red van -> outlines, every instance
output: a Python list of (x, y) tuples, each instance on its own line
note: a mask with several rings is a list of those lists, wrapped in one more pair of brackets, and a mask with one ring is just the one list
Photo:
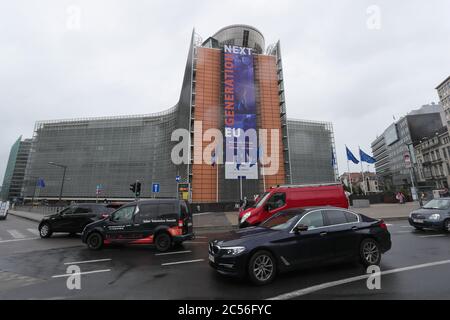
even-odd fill
[(343, 187), (341, 183), (329, 183), (325, 184), (293, 185), (288, 185), (271, 188), (261, 196), (259, 198), (255, 205), (239, 213), (239, 227), (242, 228), (259, 224), (278, 212), (286, 209), (293, 208), (321, 206), (330, 206), (346, 208), (350, 206)]

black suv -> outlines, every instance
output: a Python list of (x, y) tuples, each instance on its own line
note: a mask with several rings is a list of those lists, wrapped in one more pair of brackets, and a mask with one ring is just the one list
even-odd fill
[(181, 243), (187, 240), (194, 239), (192, 215), (186, 202), (182, 200), (172, 199), (153, 199), (149, 200), (141, 200), (125, 205), (111, 214), (109, 219), (98, 221), (88, 225), (84, 230), (82, 236), (82, 240), (91, 250), (98, 250), (102, 248), (104, 244), (120, 243), (123, 244), (154, 244), (157, 250), (163, 252), (168, 250), (173, 246)]
[(40, 236), (43, 238), (48, 238), (55, 232), (61, 232), (73, 234), (81, 233), (87, 224), (106, 218), (111, 213), (123, 204), (121, 203), (102, 204), (84, 203), (75, 204), (65, 208), (58, 213), (46, 216), (40, 222), (38, 227)]

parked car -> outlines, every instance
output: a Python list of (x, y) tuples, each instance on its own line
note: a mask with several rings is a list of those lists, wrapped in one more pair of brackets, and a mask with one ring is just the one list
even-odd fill
[(152, 199), (138, 201), (125, 205), (111, 214), (110, 218), (90, 224), (84, 229), (82, 236), (82, 241), (87, 244), (88, 248), (94, 250), (98, 250), (102, 248), (104, 244), (112, 244), (116, 243), (125, 244), (154, 244), (157, 250), (163, 252), (168, 250), (173, 246), (194, 238), (192, 215), (187, 204), (184, 200), (170, 199)]
[(42, 219), (38, 226), (40, 236), (43, 238), (49, 238), (55, 232), (61, 232), (73, 234), (80, 233), (82, 232), (85, 226), (93, 222), (107, 218), (111, 212), (124, 204), (120, 203), (103, 204), (89, 203), (81, 203), (79, 204), (75, 204), (65, 208), (58, 213), (46, 216)]
[(266, 284), (272, 281), (277, 273), (307, 267), (331, 263), (349, 259), (358, 259), (364, 266), (377, 265), (381, 262), (381, 254), (391, 249), (391, 239), (385, 223), (381, 220), (377, 220), (345, 209), (334, 207), (317, 207), (311, 208), (290, 209), (278, 213), (258, 226), (246, 228), (231, 232), (223, 238), (211, 241), (209, 245), (209, 264), (221, 274), (235, 276), (242, 278), (248, 276), (252, 282), (258, 285)]
[(262, 195), (254, 205), (248, 209), (239, 213), (239, 228), (257, 225), (279, 212), (291, 208), (296, 208), (318, 206), (326, 206), (326, 205), (344, 208), (349, 208), (348, 200), (345, 194), (344, 189), (341, 183), (330, 183), (326, 184), (294, 185), (283, 186), (272, 188)]
[(6, 217), (7, 219), (10, 204), (9, 201), (4, 201), (6, 202), (0, 202), (0, 220), (6, 220)]
[(409, 224), (419, 230), (428, 229), (444, 230), (446, 232), (450, 232), (450, 198), (440, 198), (438, 199), (434, 199), (425, 204), (424, 206), (410, 213), (409, 220)]

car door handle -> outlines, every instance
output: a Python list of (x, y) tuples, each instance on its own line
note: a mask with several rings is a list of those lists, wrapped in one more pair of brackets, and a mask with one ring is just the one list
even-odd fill
[(351, 229), (352, 231), (356, 231), (357, 230), (357, 226), (353, 226)]
[(327, 235), (327, 232), (321, 232), (320, 235), (322, 237)]

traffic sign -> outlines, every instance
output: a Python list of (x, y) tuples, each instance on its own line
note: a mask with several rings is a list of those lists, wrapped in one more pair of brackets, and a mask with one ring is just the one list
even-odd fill
[(176, 182), (180, 182), (181, 180), (181, 176), (177, 175), (179, 176), (176, 176)]
[(159, 193), (160, 191), (160, 184), (158, 183), (153, 183), (152, 186), (152, 192), (155, 193)]

